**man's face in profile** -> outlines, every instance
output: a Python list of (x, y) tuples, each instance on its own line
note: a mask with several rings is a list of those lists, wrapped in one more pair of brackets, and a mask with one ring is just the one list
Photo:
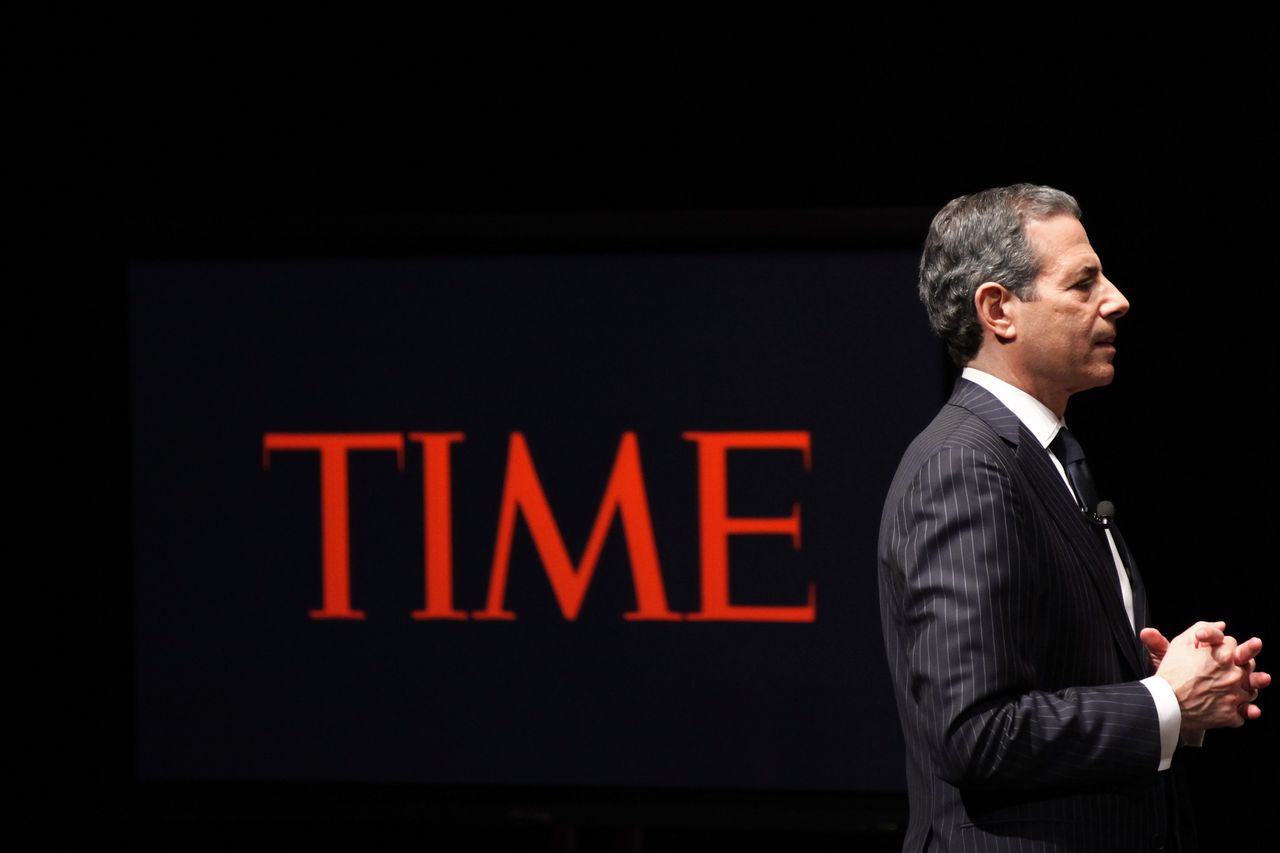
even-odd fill
[(1041, 264), (1031, 300), (1016, 302), (1015, 317), (1023, 376), (1033, 387), (1028, 390), (1043, 401), (1110, 383), (1114, 376), (1116, 321), (1127, 312), (1129, 304), (1123, 294), (1103, 275), (1101, 261), (1095, 253), (1080, 222), (1068, 214), (1026, 223), (1026, 235)]

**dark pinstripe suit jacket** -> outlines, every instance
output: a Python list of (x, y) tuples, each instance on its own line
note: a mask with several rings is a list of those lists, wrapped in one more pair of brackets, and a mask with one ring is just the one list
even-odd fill
[[(906, 740), (910, 814), (906, 850), (1128, 851), (1153, 849), (1167, 829), (1166, 800), (1158, 773), (1159, 729), (1153, 699), (1139, 680), (1152, 672), (1124, 612), (1115, 566), (1100, 531), (1084, 519), (1045, 450), (1017, 418), (983, 387), (960, 379), (948, 404), (906, 451), (885, 503), (879, 539), (879, 583), (884, 637)], [(1139, 627), (1149, 624), (1141, 581), (1135, 579), (1135, 616)]]

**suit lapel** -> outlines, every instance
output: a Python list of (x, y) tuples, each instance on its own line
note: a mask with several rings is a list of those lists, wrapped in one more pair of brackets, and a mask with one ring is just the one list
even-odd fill
[(1139, 629), (1151, 625), (1151, 620), (1145, 588), (1142, 577), (1132, 553), (1122, 539), (1118, 544), (1122, 549), (1129, 566), (1135, 607), (1135, 621)]
[(1024, 440), (1015, 452), (1018, 462), (1054, 523), (1079, 555), (1102, 601), (1113, 636), (1135, 674), (1147, 675), (1147, 668), (1139, 657), (1134, 634), (1124, 607), (1116, 566), (1101, 530), (1084, 517), (1045, 450), (1024, 427)]
[[(1117, 525), (1113, 532), (1117, 545), (1129, 569), (1132, 590), (1135, 624), (1140, 629), (1151, 625), (1151, 618), (1144, 583), (1135, 558), (1129, 549)], [(1154, 669), (1150, 664), (1150, 658), (1146, 649), (1141, 640), (1135, 638), (1139, 658), (1143, 663), (1143, 668), (1139, 671), (1145, 676), (1154, 674)]]
[(1110, 630), (1123, 656), (1135, 674), (1148, 675), (1148, 667), (1142, 658), (1124, 607), (1114, 560), (1098, 529), (1084, 517), (1046, 451), (1018, 418), (985, 389), (974, 383), (961, 379), (950, 401), (971, 411), (1014, 447), (1015, 460), (1053, 523), (1057, 527), (1078, 557), (1102, 602)]

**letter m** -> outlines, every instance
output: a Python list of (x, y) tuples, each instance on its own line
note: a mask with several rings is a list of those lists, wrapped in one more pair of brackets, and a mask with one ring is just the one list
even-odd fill
[(472, 615), (478, 619), (513, 620), (516, 613), (503, 609), (517, 512), (523, 515), (564, 617), (576, 621), (614, 515), (620, 516), (631, 566), (636, 598), (636, 609), (623, 615), (628, 620), (679, 620), (681, 615), (668, 610), (635, 434), (629, 431), (623, 435), (605, 491), (582, 558), (576, 566), (572, 562), (537, 475), (525, 438), (519, 432), (510, 435), (508, 459), (486, 607)]

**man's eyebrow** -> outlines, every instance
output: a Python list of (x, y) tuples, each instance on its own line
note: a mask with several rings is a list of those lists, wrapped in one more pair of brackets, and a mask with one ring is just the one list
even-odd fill
[(1101, 270), (1100, 266), (1091, 263), (1087, 263), (1078, 268), (1077, 275), (1087, 276), (1091, 277), (1097, 275)]

